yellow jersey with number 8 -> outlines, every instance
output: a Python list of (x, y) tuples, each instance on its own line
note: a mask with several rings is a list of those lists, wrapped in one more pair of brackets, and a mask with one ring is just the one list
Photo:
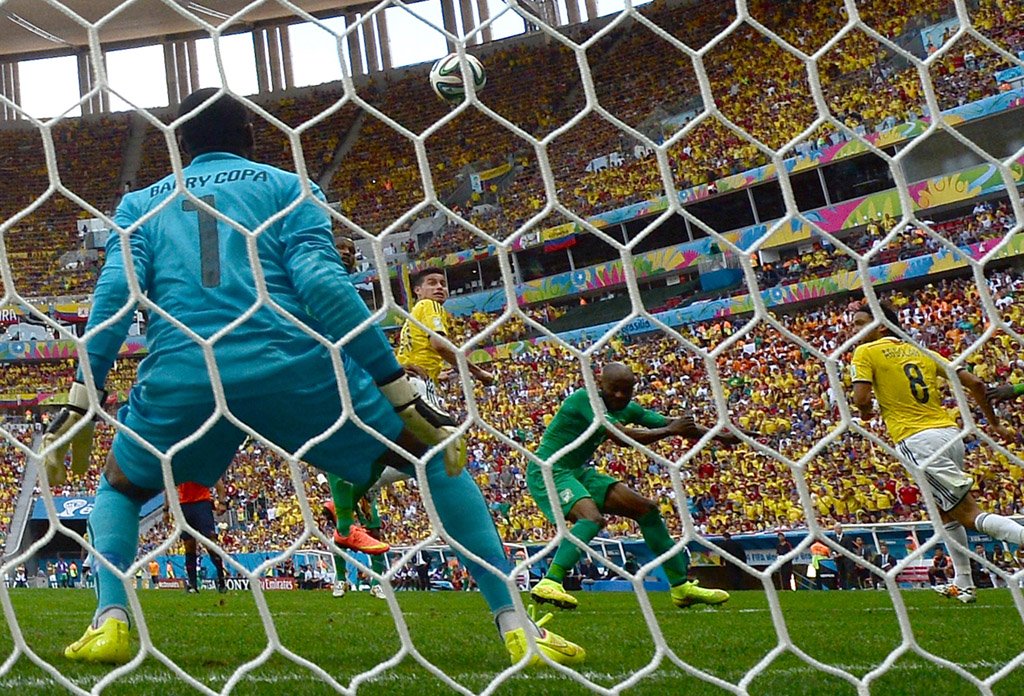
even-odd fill
[(854, 352), (851, 371), (852, 382), (872, 383), (882, 417), (893, 440), (897, 443), (921, 431), (939, 428), (958, 427), (943, 408), (938, 386), (938, 376), (945, 377), (947, 361), (936, 353), (922, 349), (892, 337), (884, 338), (858, 346)]

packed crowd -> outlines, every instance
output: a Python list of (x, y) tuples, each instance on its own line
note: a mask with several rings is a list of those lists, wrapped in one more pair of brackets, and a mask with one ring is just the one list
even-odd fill
[(50, 183), (41, 136), (37, 130), (17, 127), (0, 129), (0, 178), (5, 182), (4, 193), (0, 198), (0, 220), (8, 220), (38, 200), (44, 201), (5, 233), (6, 253), (12, 268), (15, 289), (24, 296), (55, 296), (85, 293), (95, 280), (96, 263), (64, 257), (68, 253), (81, 249), (78, 221), (93, 216), (68, 196), (77, 196), (100, 212), (109, 213), (116, 201), (118, 180), (129, 128), (128, 116), (120, 114), (63, 121), (50, 129), (56, 160), (56, 175), (67, 192), (55, 191), (46, 196)]
[(15, 442), (31, 448), (36, 430), (33, 423), (19, 418), (9, 418), (0, 414), (0, 478), (0, 548), (4, 547), (22, 482), (24, 469), (24, 455)]
[[(426, 141), (431, 172), (440, 200), (463, 206), (462, 216), (502, 240), (542, 209), (548, 198), (532, 148), (480, 111), (471, 108), (437, 130)], [(703, 61), (722, 115), (770, 147), (778, 148), (800, 134), (817, 116), (803, 65), (792, 55), (745, 24), (715, 46)], [(631, 19), (587, 51), (598, 100), (608, 112), (658, 141), (669, 136), (687, 120), (672, 120), (699, 105), (697, 81), (689, 58)], [(560, 201), (579, 214), (588, 215), (665, 193), (654, 157), (606, 119), (591, 114), (552, 142), (547, 150)], [(489, 79), (481, 98), (492, 109), (536, 137), (544, 137), (576, 115), (586, 103), (575, 55), (557, 41), (538, 46), (525, 39), (510, 41), (485, 58)], [(898, 68), (886, 48), (853, 31), (818, 62), (826, 100), (837, 121), (865, 133), (925, 115), (923, 92), (915, 70)], [(424, 199), (421, 174), (412, 143), (384, 122), (367, 114), (353, 145), (330, 182), (329, 197), (366, 230), (381, 231)], [(150, 126), (143, 140), (140, 165), (134, 173), (121, 172), (130, 129), (126, 114), (69, 120), (52, 128), (60, 183), (102, 211), (113, 209), (122, 175), (134, 176), (133, 188), (148, 185), (171, 168), (166, 137)], [(77, 294), (92, 286), (98, 261), (64, 256), (80, 247), (75, 221), (90, 215), (59, 191), (5, 235), (17, 291), (26, 296)], [(272, 117), (295, 129), (334, 108), (296, 136), (307, 171), (315, 180), (331, 171), (338, 145), (358, 119), (361, 110), (349, 102), (337, 107), (342, 92), (331, 85), (261, 102)], [(766, 163), (764, 152), (715, 119), (705, 119), (669, 149), (669, 163), (677, 190)], [(930, 71), (941, 109), (976, 100), (999, 90), (991, 74), (1007, 64), (1003, 57), (969, 36), (950, 46)], [(424, 67), (374, 78), (360, 88), (360, 96), (411, 132), (420, 133), (446, 114), (446, 106), (431, 95)], [(0, 130), (0, 174), (10, 185), (0, 205), (0, 218), (7, 219), (46, 192), (49, 182), (39, 133), (31, 128)], [(751, 15), (800, 49), (811, 53), (837, 32), (845, 20), (841, 3), (824, 0), (784, 4), (760, 0), (751, 4)], [(640, 9), (648, 18), (691, 47), (705, 46), (732, 22), (734, 9), (730, 3), (654, 4)], [(862, 19), (886, 36), (896, 38), (941, 20), (950, 10), (941, 0), (907, 0), (895, 6), (873, 0), (859, 3)], [(971, 17), (977, 30), (1010, 52), (1024, 48), (1024, 12), (1010, 0), (982, 0)], [(266, 118), (257, 118), (257, 159), (294, 170), (299, 157), (289, 137)], [(468, 164), (477, 171), (513, 162), (515, 174), (458, 202), (447, 198), (465, 179)], [(481, 244), (479, 239), (459, 225), (448, 225), (422, 253), (434, 256)], [(834, 124), (823, 126), (806, 139), (818, 147), (843, 136)], [(563, 29), (575, 40), (585, 40), (595, 27), (582, 25)], [(612, 153), (609, 166), (587, 171), (589, 162)], [(522, 99), (522, 84), (530, 85), (530, 100)]]
[[(832, 275), (845, 270), (856, 271), (856, 263), (852, 257), (830, 244), (822, 241), (814, 243), (813, 248), (802, 251), (796, 246), (782, 252), (778, 261), (765, 264), (757, 270), (758, 284), (762, 289), (781, 284), (795, 283)], [(1006, 198), (995, 202), (978, 202), (970, 212), (941, 222), (929, 221), (928, 227), (943, 238), (959, 247), (999, 239), (1013, 231), (1018, 224)], [(921, 225), (910, 224), (903, 228), (870, 259), (869, 266), (876, 266), (934, 253), (946, 248)], [(882, 244), (884, 238), (898, 223), (888, 214), (881, 214), (854, 233), (839, 238), (855, 252), (862, 255)], [(738, 292), (746, 292), (745, 286)]]
[[(849, 136), (832, 123), (807, 136), (801, 134), (818, 115), (802, 62), (746, 24), (717, 45), (704, 60), (719, 107), (732, 122), (774, 150), (799, 137), (817, 148)], [(686, 123), (668, 118), (692, 110), (700, 90), (689, 58), (634, 22), (626, 23), (587, 52), (598, 100), (613, 115), (659, 141)], [(548, 198), (531, 149), (497, 123), (472, 110), (440, 129), (426, 142), (435, 184), (442, 195), (460, 183), (459, 168), (476, 162), (479, 170), (514, 158), (520, 170), (511, 184), (483, 189), (470, 199), (490, 204), (482, 214), (471, 207), (463, 216), (492, 235), (503, 239), (541, 209)], [(549, 145), (549, 158), (560, 200), (579, 214), (586, 215), (665, 194), (654, 157), (606, 119), (592, 114)], [(900, 69), (890, 51), (855, 30), (818, 61), (828, 108), (843, 127), (863, 134), (927, 115), (923, 89), (915, 69)], [(540, 138), (575, 115), (583, 107), (583, 88), (564, 88), (582, 80), (570, 52), (560, 45), (529, 49), (514, 44), (485, 57), (490, 81), (481, 98), (487, 105)], [(424, 197), (412, 145), (380, 122), (365, 126), (356, 145), (359, 156), (347, 158), (331, 186), (355, 220), (372, 232), (385, 228)], [(676, 188), (686, 188), (767, 163), (763, 152), (717, 119), (706, 119), (668, 150)], [(971, 38), (952, 44), (930, 72), (941, 109), (995, 94), (999, 88), (991, 73), (1007, 65), (1006, 59)], [(813, 53), (847, 21), (840, 2), (753, 2), (750, 13), (801, 50)], [(639, 11), (690, 47), (703, 47), (735, 19), (730, 3), (696, 3), (678, 7), (655, 2)], [(861, 18), (892, 39), (937, 22), (949, 13), (948, 3), (932, 0), (898, 3), (860, 2)], [(382, 92), (379, 108), (413, 132), (420, 132), (443, 114), (443, 106), (430, 101), (425, 80), (414, 71)], [(972, 18), (977, 28), (1010, 52), (1024, 48), (1022, 13), (1004, 0), (984, 0)], [(480, 240), (461, 226), (447, 225), (422, 254), (437, 255), (481, 244)], [(518, 85), (531, 84), (531, 103), (521, 104)], [(587, 171), (590, 162), (613, 153), (608, 166)]]
[[(603, 447), (594, 462), (660, 504), (674, 534), (681, 532), (680, 494), (685, 494), (686, 508), (699, 529), (713, 534), (728, 530), (749, 532), (804, 526), (806, 518), (797, 483), (802, 474), (813, 510), (822, 522), (856, 523), (921, 519), (920, 494), (894, 456), (847, 432), (804, 465), (804, 472), (744, 445), (728, 449), (709, 444), (681, 466), (679, 488), (672, 483), (671, 465), (688, 454), (686, 441), (667, 441), (652, 447), (663, 459), (651, 459), (629, 448)], [(564, 348), (545, 344), (487, 366), (498, 378), (493, 386), (476, 388), (475, 398), (485, 423), (471, 428), (469, 466), (487, 499), (503, 537), (510, 542), (546, 541), (554, 533), (524, 490), (526, 457), (509, 442), (534, 450), (559, 401), (582, 384), (581, 372)], [(765, 443), (795, 463), (841, 422), (822, 363), (808, 350), (762, 322), (716, 360), (717, 374), (734, 424), (763, 433)], [(284, 549), (305, 527), (294, 485), (301, 482), (317, 518), (323, 494), (315, 485), (312, 471), (302, 466), (294, 478), (280, 459), (260, 443), (248, 441), (240, 450), (225, 479), (231, 507), (222, 541), (232, 553)], [(717, 420), (705, 359), (688, 351), (677, 338), (656, 334), (639, 338), (613, 338), (596, 360), (623, 360), (640, 376), (636, 400), (646, 406), (670, 414), (689, 408), (704, 425)], [(913, 337), (947, 356), (958, 356), (987, 329), (971, 279), (956, 279), (887, 294)], [(968, 444), (968, 465), (977, 478), (982, 506), (1008, 514), (1024, 513), (1024, 468), (978, 440)], [(778, 316), (786, 329), (827, 355), (844, 341), (855, 302), (839, 301), (801, 313)], [(400, 483), (380, 493), (381, 511), (389, 541), (398, 545), (426, 538), (430, 527), (415, 483)], [(985, 381), (1024, 381), (1024, 362), (1017, 344), (1000, 332), (966, 360), (970, 368)], [(993, 272), (988, 279), (994, 302), (1012, 328), (1024, 331), (1024, 279), (1018, 273)], [(744, 328), (748, 318), (722, 319), (681, 328), (681, 336), (707, 351)], [(59, 494), (91, 493), (112, 433), (110, 426), (99, 425), (93, 472), (54, 491)], [(612, 536), (637, 534), (629, 520), (613, 520), (606, 533)], [(451, 383), (445, 396), (455, 411), (461, 411), (460, 385)], [(166, 538), (167, 527), (159, 524), (145, 536), (150, 546)], [(42, 379), (65, 378), (69, 365), (37, 374)], [(132, 361), (118, 362), (118, 379), (131, 380)], [(955, 415), (958, 406), (948, 394), (944, 403)], [(880, 420), (869, 424), (885, 440)], [(1010, 450), (1024, 458), (1020, 443)], [(467, 321), (457, 331), (471, 330)]]

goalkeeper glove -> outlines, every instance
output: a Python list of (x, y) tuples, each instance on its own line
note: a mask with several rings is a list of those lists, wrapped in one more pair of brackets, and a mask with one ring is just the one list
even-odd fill
[[(67, 404), (49, 425), (42, 438), (43, 462), (50, 486), (62, 484), (67, 480), (65, 457), (70, 446), (72, 458), (71, 471), (78, 476), (84, 474), (89, 466), (94, 428), (94, 424), (91, 420), (86, 424), (73, 436), (59, 445), (54, 445), (57, 441), (74, 427), (89, 411), (88, 387), (76, 380), (68, 391)], [(107, 394), (104, 390), (97, 390), (100, 404), (104, 402)]]
[[(407, 428), (415, 437), (428, 446), (434, 446), (446, 440), (456, 432), (456, 424), (449, 414), (427, 402), (404, 373), (400, 373), (397, 377), (378, 387), (393, 406)], [(443, 450), (446, 473), (450, 476), (456, 476), (465, 468), (467, 457), (467, 447), (463, 436), (458, 436), (448, 443)]]

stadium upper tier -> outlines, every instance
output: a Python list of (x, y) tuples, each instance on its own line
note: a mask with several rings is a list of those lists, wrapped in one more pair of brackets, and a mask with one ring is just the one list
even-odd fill
[[(413, 142), (349, 101), (299, 135), (300, 154), (287, 136), (262, 118), (257, 120), (257, 158), (291, 170), (299, 160), (354, 222), (373, 234), (391, 225), (424, 198)], [(828, 123), (803, 133), (818, 116), (803, 63), (745, 23), (712, 47), (703, 60), (720, 113), (773, 150), (795, 138), (825, 142), (838, 126)], [(596, 43), (585, 53), (599, 104), (610, 114), (658, 141), (669, 136), (702, 109), (692, 60), (631, 18)], [(533, 146), (475, 109), (468, 109), (433, 133), (424, 144), (439, 199), (449, 201), (467, 164), (477, 170), (511, 164), (511, 173), (460, 204), (465, 217), (499, 239), (506, 239), (549, 202)], [(111, 210), (124, 186), (144, 187), (171, 169), (165, 135), (138, 117), (117, 115), (67, 120), (52, 128), (57, 174), (63, 186), (102, 212)], [(591, 112), (546, 147), (558, 200), (581, 217), (666, 194), (655, 159), (606, 118)], [(576, 56), (559, 42), (540, 42), (532, 35), (483, 48), (489, 83), (480, 96), (484, 104), (534, 136), (543, 138), (572, 119), (587, 104)], [(831, 115), (847, 127), (869, 131), (925, 114), (924, 89), (915, 69), (903, 67), (883, 45), (854, 29), (818, 60), (818, 72)], [(91, 215), (57, 189), (6, 234), (17, 291), (24, 296), (74, 294), (92, 286), (94, 262), (63, 256), (78, 247), (72, 221)], [(677, 140), (667, 153), (677, 191), (766, 163), (767, 155), (716, 118), (708, 116)], [(940, 110), (997, 93), (994, 71), (1009, 64), (1005, 57), (968, 36), (949, 46), (929, 70)], [(0, 130), (0, 173), (8, 184), (0, 200), (0, 218), (9, 219), (46, 194), (49, 184), (42, 137), (35, 129), (19, 126)], [(447, 114), (447, 107), (430, 94), (425, 65), (376, 76), (360, 87), (360, 97), (415, 134)], [(801, 49), (812, 53), (841, 28), (845, 20), (836, 2), (781, 3), (758, 0), (751, 4), (751, 16)], [(716, 38), (734, 18), (731, 1), (679, 5), (657, 2), (640, 9), (646, 17), (694, 49)], [(895, 3), (860, 2), (862, 19), (883, 36), (900, 40), (943, 18), (951, 10), (948, 1), (920, 0)], [(1011, 53), (1024, 48), (1024, 13), (1015, 2), (983, 0), (971, 16), (976, 29)], [(297, 127), (335, 105), (343, 93), (336, 84), (261, 100), (262, 107), (291, 128)], [(481, 241), (456, 226), (436, 236), (422, 254), (432, 255), (477, 245)], [(616, 151), (623, 154), (619, 165), (587, 172), (588, 163)], [(560, 28), (578, 41), (596, 32), (599, 22)], [(535, 225), (542, 228), (564, 221), (553, 215)]]

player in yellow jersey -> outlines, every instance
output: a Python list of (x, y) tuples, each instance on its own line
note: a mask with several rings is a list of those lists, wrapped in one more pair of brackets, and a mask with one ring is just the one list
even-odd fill
[[(1009, 518), (982, 512), (971, 493), (973, 478), (963, 471), (964, 447), (959, 428), (942, 407), (937, 378), (946, 376), (949, 363), (939, 355), (893, 336), (883, 323), (871, 329), (854, 353), (852, 367), (853, 401), (862, 419), (869, 420), (874, 414), (873, 396), (877, 398), (881, 415), (905, 466), (924, 491), (930, 492), (938, 507), (948, 538), (957, 543), (947, 545), (954, 564), (955, 576), (952, 584), (935, 588), (941, 593), (964, 603), (975, 602), (975, 593), (967, 550), (968, 539), (965, 528), (982, 532), (994, 538), (1019, 545), (1024, 544), (1024, 527)], [(980, 407), (992, 431), (1003, 440), (1011, 442), (1015, 434), (1008, 428), (1002, 426), (987, 397), (985, 383), (961, 367), (957, 372), (960, 382)], [(874, 318), (866, 306), (854, 314), (853, 325), (857, 331), (871, 324)], [(883, 315), (892, 325), (900, 327), (896, 310), (882, 304)]]
[[(449, 295), (446, 276), (441, 268), (430, 268), (417, 273), (412, 280), (411, 288), (416, 301), (411, 312), (412, 320), (406, 320), (402, 328), (397, 356), (399, 362), (402, 366), (422, 369), (427, 378), (425, 385), (427, 397), (437, 403), (436, 387), (442, 372), (447, 365), (457, 368), (458, 363), (455, 350), (446, 343), (440, 336), (449, 337), (448, 315), (443, 306)], [(494, 382), (492, 374), (471, 362), (468, 368), (474, 377), (486, 386)]]

